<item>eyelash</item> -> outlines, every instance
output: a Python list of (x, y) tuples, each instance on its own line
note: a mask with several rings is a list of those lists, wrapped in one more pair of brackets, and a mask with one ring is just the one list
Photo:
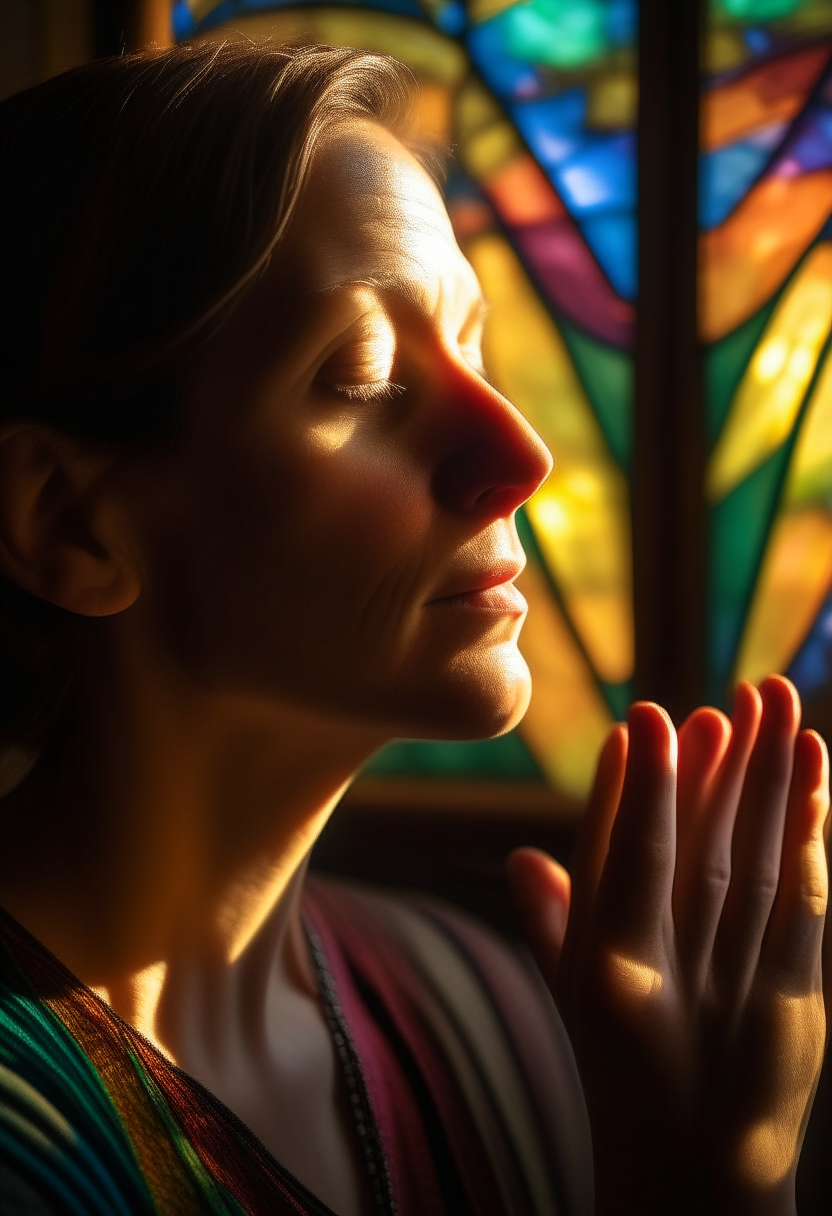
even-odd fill
[(367, 402), (372, 402), (392, 399), (406, 391), (405, 387), (389, 380), (384, 379), (360, 385), (332, 385), (333, 390), (340, 396), (344, 397), (348, 400), (355, 400)]

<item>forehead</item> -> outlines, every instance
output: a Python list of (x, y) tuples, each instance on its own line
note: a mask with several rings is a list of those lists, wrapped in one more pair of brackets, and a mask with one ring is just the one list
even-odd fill
[(441, 195), (429, 176), (410, 152), (390, 132), (370, 121), (358, 119), (330, 131), (315, 153), (308, 178), (282, 245), (295, 288), (302, 295), (330, 292), (343, 283), (361, 281), (377, 284), (433, 315), (440, 310), (465, 311), (480, 291), (473, 271), (459, 249)]

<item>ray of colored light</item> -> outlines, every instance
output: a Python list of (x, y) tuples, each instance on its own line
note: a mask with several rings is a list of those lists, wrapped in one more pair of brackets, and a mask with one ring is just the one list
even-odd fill
[(578, 379), (561, 338), (507, 243), (496, 236), (481, 236), (465, 246), (492, 310), (485, 346), (486, 361), (495, 383), (525, 414), (556, 454), (557, 470), (526, 507), (541, 552), (561, 592), (566, 609), (600, 678), (616, 684), (628, 679), (633, 669), (633, 640), (628, 495), (625, 477), (610, 455), (599, 426)]
[(775, 309), (736, 393), (724, 427), (710, 462), (707, 475), (707, 489), (711, 502), (722, 498), (783, 443), (790, 432), (815, 368), (820, 351), (832, 324), (832, 242), (824, 242), (814, 249)]
[(824, 170), (790, 179), (768, 177), (760, 182), (723, 224), (700, 238), (700, 333), (706, 343), (717, 341), (746, 320), (762, 306), (784, 281), (812, 239), (819, 233), (832, 210), (832, 170)]

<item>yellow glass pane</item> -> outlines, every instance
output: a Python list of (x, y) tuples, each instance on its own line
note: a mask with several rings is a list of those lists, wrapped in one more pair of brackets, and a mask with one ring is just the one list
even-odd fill
[(832, 8), (828, 0), (804, 0), (793, 13), (779, 22), (780, 28), (791, 33), (806, 36), (816, 36), (832, 30)]
[(476, 78), (470, 77), (458, 91), (455, 103), (455, 124), (459, 141), (458, 156), (463, 165), (478, 181), (492, 176), (523, 155), (525, 150), (517, 134), (492, 96)]
[(521, 736), (551, 784), (566, 794), (579, 798), (585, 797), (589, 790), (599, 750), (612, 723), (610, 712), (548, 586), (543, 572), (531, 562), (516, 582), (529, 602), (529, 613), (520, 638), (520, 647), (532, 673), (532, 700), (519, 729)]
[(832, 512), (819, 506), (788, 511), (777, 520), (773, 528), (737, 661), (736, 678), (758, 682), (771, 672), (784, 671), (796, 653), (821, 607), (832, 581)]
[(598, 674), (614, 684), (629, 678), (633, 669), (633, 637), (628, 486), (622, 472), (610, 455), (599, 426), (552, 319), (537, 296), (511, 248), (499, 236), (485, 235), (466, 243), (466, 251), (492, 308), (485, 343), (486, 362), (494, 382), (522, 411), (554, 452), (558, 467), (526, 507), (544, 557), (560, 589), (567, 612)]
[(623, 129), (634, 127), (636, 123), (638, 98), (638, 82), (634, 72), (608, 72), (589, 82), (587, 92), (586, 124), (588, 128), (607, 129)]
[(348, 46), (390, 54), (409, 64), (420, 77), (450, 86), (455, 86), (467, 68), (466, 54), (460, 46), (423, 22), (375, 11), (355, 9), (309, 7), (295, 10), (283, 10), (236, 16), (227, 23), (200, 36), (204, 40), (242, 35), (256, 41), (271, 38), (278, 42), (297, 39), (339, 46)]
[(708, 90), (703, 94), (701, 111), (702, 145), (708, 149), (731, 143), (772, 124), (792, 119), (800, 110), (830, 57), (826, 47), (814, 47), (797, 54), (765, 64), (741, 77)]
[(832, 495), (832, 355), (827, 355), (810, 401), (794, 450), (786, 484), (785, 501), (788, 507), (808, 506), (812, 503), (829, 499)]
[(468, 13), (471, 23), (479, 23), (516, 4), (519, 0), (468, 0)]
[(193, 16), (195, 21), (201, 20), (217, 7), (221, 0), (186, 0), (188, 8)]
[(736, 210), (721, 225), (700, 237), (700, 329), (703, 340), (708, 343), (715, 342), (745, 321), (767, 301), (782, 284), (807, 246), (820, 230), (832, 210), (832, 171), (824, 170), (793, 178), (765, 179), (752, 189)]
[(708, 495), (712, 501), (718, 501), (777, 449), (789, 434), (816, 366), (820, 351), (832, 323), (832, 243), (825, 242), (812, 251), (792, 284), (778, 304), (737, 389), (727, 420), (709, 465), (707, 479)]
[(742, 65), (748, 57), (748, 51), (740, 30), (717, 28), (707, 30), (704, 42), (703, 55), (703, 70), (706, 76), (717, 75), (734, 69)]
[(832, 355), (828, 354), (809, 403), (793, 453), (784, 493), (784, 502), (788, 507), (805, 506), (832, 499)]

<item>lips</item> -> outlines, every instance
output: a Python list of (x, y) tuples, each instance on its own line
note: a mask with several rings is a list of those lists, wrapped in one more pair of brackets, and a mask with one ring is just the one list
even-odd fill
[(486, 571), (472, 572), (466, 575), (461, 575), (441, 594), (430, 600), (429, 604), (478, 608), (506, 612), (521, 612), (526, 610), (526, 600), (512, 583), (524, 567), (525, 561), (509, 560), (497, 562)]

